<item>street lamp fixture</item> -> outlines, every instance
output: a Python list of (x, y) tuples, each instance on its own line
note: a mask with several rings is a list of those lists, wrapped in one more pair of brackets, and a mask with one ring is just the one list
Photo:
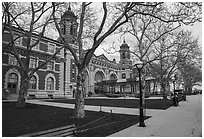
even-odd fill
[(176, 74), (172, 77), (174, 89), (174, 97), (175, 95), (175, 83), (177, 79), (177, 75)]
[(143, 62), (141, 61), (139, 61), (136, 63), (135, 64), (137, 68), (137, 69), (141, 70), (143, 67)]
[(143, 95), (142, 88), (141, 75), (141, 71), (143, 67), (143, 62), (142, 61), (138, 61), (135, 65), (137, 67), (139, 75), (139, 82), (140, 96), (140, 108), (139, 106), (140, 113), (140, 117), (139, 115), (140, 119), (139, 127), (145, 127), (144, 119), (143, 110), (143, 106), (144, 108), (143, 103)]

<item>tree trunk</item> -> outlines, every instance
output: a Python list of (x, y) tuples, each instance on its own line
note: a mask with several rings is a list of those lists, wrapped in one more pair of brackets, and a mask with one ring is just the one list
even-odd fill
[(80, 119), (80, 118), (84, 118), (85, 117), (84, 102), (84, 90), (85, 92), (84, 85), (84, 79), (82, 70), (78, 70), (77, 82), (77, 86), (75, 98), (75, 108), (74, 117)]
[(163, 79), (161, 82), (161, 92), (163, 99), (167, 99), (166, 88), (166, 84), (165, 86)]
[(156, 94), (155, 91), (156, 86), (156, 82), (154, 80), (153, 92), (154, 96)]
[(186, 90), (187, 90), (187, 94), (191, 95), (192, 93), (192, 86), (189, 85)]
[(16, 105), (17, 108), (21, 108), (25, 107), (26, 102), (25, 104), (25, 102), (26, 98), (25, 98), (27, 94), (29, 83), (29, 78), (27, 77), (23, 78), (22, 79), (22, 83), (20, 88), (19, 93), (18, 99)]

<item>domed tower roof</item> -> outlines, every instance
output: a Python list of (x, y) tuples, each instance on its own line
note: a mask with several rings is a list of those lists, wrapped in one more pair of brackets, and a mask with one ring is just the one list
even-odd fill
[(71, 7), (69, 6), (67, 11), (65, 11), (61, 18), (72, 18), (77, 19), (77, 15), (76, 17), (73, 11), (71, 11)]
[(124, 39), (122, 46), (121, 44), (120, 48), (123, 49), (129, 49), (129, 47), (125, 41)]

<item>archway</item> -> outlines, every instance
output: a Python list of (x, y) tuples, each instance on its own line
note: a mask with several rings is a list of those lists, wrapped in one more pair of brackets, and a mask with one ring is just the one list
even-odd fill
[(13, 68), (9, 70), (8, 70), (5, 75), (4, 89), (8, 91), (9, 93), (8, 89), (9, 75), (12, 74), (16, 74), (18, 79), (17, 81), (16, 92), (17, 93), (18, 93), (20, 88), (21, 76), (18, 70), (14, 68)]
[(105, 77), (105, 76), (102, 71), (97, 71), (95, 75), (94, 80), (96, 83), (99, 82), (101, 82)]
[(105, 79), (105, 76), (103, 72), (101, 71), (97, 71), (95, 74), (94, 80), (95, 84), (95, 92), (96, 94), (103, 93), (103, 84), (100, 83)]
[(116, 84), (117, 78), (116, 74), (112, 73), (111, 74), (109, 78), (110, 81), (109, 82), (108, 86), (109, 90), (108, 88), (109, 91), (107, 92), (111, 93), (115, 93), (116, 91)]
[(117, 76), (116, 75), (112, 73), (110, 76), (109, 80), (117, 80)]

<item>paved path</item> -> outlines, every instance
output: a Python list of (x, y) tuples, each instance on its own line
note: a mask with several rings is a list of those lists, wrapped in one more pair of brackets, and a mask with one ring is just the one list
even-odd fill
[(142, 128), (137, 126), (139, 125), (135, 125), (119, 132), (112, 135), (110, 136), (113, 137), (148, 137), (152, 136), (159, 137), (189, 137), (194, 136), (201, 137), (202, 135), (202, 97), (201, 95), (198, 95), (194, 96), (187, 96), (187, 101), (181, 101), (178, 107), (171, 107), (165, 111), (161, 111), (161, 112), (156, 114), (151, 118), (145, 120), (146, 127)]
[[(145, 121), (146, 127), (142, 128), (137, 126), (139, 125), (138, 124), (111, 135), (111, 137), (148, 137), (152, 136), (161, 137), (185, 137), (196, 136), (198, 137), (202, 135), (202, 95), (196, 95), (192, 96), (187, 96), (187, 101), (184, 101), (180, 102), (178, 107), (170, 107), (169, 109), (165, 110), (159, 110), (147, 109), (146, 111), (146, 115), (153, 116)], [(122, 113), (136, 115), (140, 114), (138, 109), (127, 108), (105, 107), (103, 106), (101, 111), (110, 112), (111, 109), (114, 113)], [(51, 102), (45, 102), (38, 100), (28, 100), (28, 103), (31, 103), (43, 105), (49, 105), (57, 107), (70, 108), (74, 109), (74, 104), (57, 103)], [(86, 105), (85, 110), (95, 111), (99, 111), (100, 110), (100, 106), (94, 106)]]

